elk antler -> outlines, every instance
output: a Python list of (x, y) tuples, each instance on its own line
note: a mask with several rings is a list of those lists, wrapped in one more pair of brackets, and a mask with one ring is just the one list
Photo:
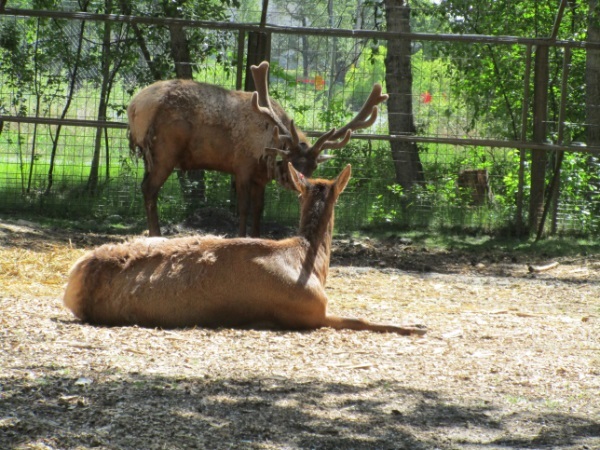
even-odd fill
[(251, 70), (255, 85), (255, 88), (258, 95), (259, 105), (266, 107), (271, 108), (268, 92), (268, 79), (269, 63), (266, 61), (262, 61), (258, 66), (252, 65)]
[[(256, 90), (252, 95), (252, 105), (255, 110), (271, 119), (276, 126), (276, 131), (274, 131), (276, 138), (283, 141), (288, 140), (293, 141), (293, 136), (273, 109), (269, 98), (268, 89), (268, 78), (269, 64), (267, 61), (263, 61), (258, 66), (252, 65), (251, 70), (255, 85)], [(292, 122), (292, 128), (294, 127)]]
[(352, 133), (351, 129), (347, 129), (343, 139), (339, 141), (335, 141), (335, 136), (339, 134), (335, 127), (324, 134), (320, 136), (313, 146), (312, 150), (315, 154), (319, 154), (322, 150), (327, 149), (334, 149), (341, 148), (347, 144), (351, 137)]
[(337, 132), (335, 128), (332, 129), (320, 136), (317, 140), (312, 147), (311, 151), (316, 157), (317, 162), (320, 163), (334, 157), (331, 155), (319, 154), (324, 148), (324, 144), (328, 142), (332, 145), (327, 148), (333, 149), (334, 148), (340, 148), (346, 144), (349, 140), (353, 131), (349, 130), (347, 131), (345, 137), (340, 142), (328, 141)]
[[(284, 140), (288, 139), (291, 140), (289, 133), (279, 117), (273, 110), (271, 106), (267, 107), (260, 106), (259, 101), (259, 95), (257, 92), (253, 92), (251, 100), (253, 108), (258, 112), (266, 116), (272, 120), (276, 126), (274, 130), (274, 140)], [(279, 130), (282, 130), (284, 134), (282, 137)]]
[[(376, 120), (378, 116), (378, 110), (377, 105), (388, 99), (389, 94), (382, 94), (382, 87), (378, 82), (374, 85), (371, 93), (358, 113), (349, 123), (339, 129), (331, 130), (320, 137), (313, 147), (313, 151), (318, 152), (327, 149), (335, 149), (343, 147), (348, 141), (353, 131), (371, 126)], [(338, 141), (338, 139), (343, 136), (343, 140)]]

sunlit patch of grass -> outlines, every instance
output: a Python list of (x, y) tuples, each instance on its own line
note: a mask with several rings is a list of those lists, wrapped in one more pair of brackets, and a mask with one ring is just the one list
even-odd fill
[(34, 250), (17, 247), (4, 248), (0, 255), (0, 284), (5, 296), (16, 296), (25, 294), (37, 297), (54, 296), (61, 290), (66, 280), (67, 273), (73, 262), (83, 254), (83, 250), (78, 250), (63, 246), (49, 244), (46, 248)]
[(529, 400), (523, 397), (516, 395), (509, 395), (505, 397), (505, 399), (509, 404), (516, 405), (521, 405), (529, 403)]

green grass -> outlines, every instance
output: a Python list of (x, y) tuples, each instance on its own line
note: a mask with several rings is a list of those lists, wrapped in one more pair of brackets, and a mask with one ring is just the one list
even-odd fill
[[(488, 205), (473, 207), (456, 192), (454, 171), (442, 173), (443, 166), (438, 167), (438, 183), (432, 180), (423, 188), (408, 196), (387, 187), (393, 185), (393, 176), (387, 148), (373, 149), (377, 153), (371, 160), (361, 153), (361, 144), (355, 144), (356, 152), (348, 154), (339, 153), (336, 159), (320, 167), (314, 176), (335, 177), (346, 163), (353, 163), (353, 178), (336, 209), (336, 226), (341, 231), (389, 229), (401, 230), (424, 229), (436, 232), (506, 234), (514, 234), (515, 205), (506, 201), (497, 201)], [(27, 212), (86, 221), (105, 221), (110, 217), (121, 216), (126, 223), (144, 220), (140, 185), (143, 174), (142, 164), (130, 158), (127, 150), (119, 148), (110, 161), (110, 178), (106, 180), (104, 163), (100, 168), (100, 179), (97, 193), (93, 196), (87, 191), (88, 165), (73, 162), (55, 167), (53, 188), (47, 194), (48, 166), (46, 161), (37, 160), (32, 179), (31, 189), (27, 192), (29, 165), (5, 161), (0, 163), (0, 212), (22, 214)], [(273, 183), (268, 186), (265, 207), (265, 220), (287, 226), (296, 226), (298, 219), (298, 202), (294, 193), (286, 191)], [(162, 189), (158, 204), (162, 224), (180, 222), (193, 213), (196, 206), (186, 204), (177, 177), (174, 173)], [(231, 209), (232, 196), (229, 175), (208, 171), (206, 175), (208, 206)], [(579, 229), (590, 234), (589, 226), (576, 222), (582, 218), (573, 214), (571, 223), (565, 223), (562, 228), (563, 232), (572, 233)]]

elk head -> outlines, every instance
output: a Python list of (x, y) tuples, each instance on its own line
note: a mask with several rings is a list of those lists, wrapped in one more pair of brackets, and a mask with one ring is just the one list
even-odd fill
[[(339, 129), (333, 128), (322, 135), (311, 145), (304, 133), (296, 127), (292, 119), (288, 128), (277, 113), (273, 109), (268, 93), (268, 76), (269, 64), (266, 60), (258, 66), (250, 66), (255, 83), (256, 89), (252, 96), (252, 104), (254, 109), (268, 118), (274, 123), (274, 138), (275, 148), (266, 148), (265, 153), (272, 162), (268, 165), (272, 176), (286, 188), (293, 189), (287, 168), (288, 163), (305, 176), (310, 177), (319, 164), (333, 157), (332, 155), (321, 154), (324, 150), (341, 148), (347, 144), (351, 137), (353, 131), (371, 126), (376, 121), (378, 114), (377, 105), (389, 98), (388, 94), (382, 94), (382, 87), (378, 82), (374, 85), (371, 93), (359, 112), (349, 123)], [(281, 157), (282, 161), (276, 161), (277, 156)]]

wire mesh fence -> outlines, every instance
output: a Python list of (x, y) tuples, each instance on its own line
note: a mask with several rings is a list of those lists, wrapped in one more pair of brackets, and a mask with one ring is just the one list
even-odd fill
[[(579, 143), (586, 140), (584, 69), (587, 51), (578, 41), (553, 41), (549, 57), (550, 93), (545, 120), (547, 143), (532, 139), (533, 111), (532, 47), (540, 44), (524, 38), (461, 37), (432, 34), (435, 21), (418, 25), (430, 34), (394, 35), (376, 32), (383, 14), (358, 2), (340, 4), (334, 13), (327, 10), (328, 3), (300, 2), (271, 8), (267, 17), (270, 40), (270, 93), (311, 137), (347, 122), (363, 104), (374, 83), (389, 83), (388, 43), (394, 40), (410, 41), (411, 90), (393, 94), (381, 108), (378, 120), (367, 130), (361, 130), (344, 149), (332, 151), (336, 158), (318, 168), (316, 176), (334, 176), (347, 162), (353, 164), (353, 179), (337, 210), (336, 224), (343, 229), (383, 225), (399, 228), (445, 228), (496, 231), (514, 229), (520, 201), (528, 210), (531, 158), (527, 148), (547, 149), (546, 182), (550, 183), (559, 153), (566, 150), (560, 173), (561, 187), (551, 210), (551, 221), (556, 230), (592, 232), (598, 229), (597, 159)], [(104, 2), (93, 2), (85, 15), (78, 13), (81, 4), (63, 1), (58, 11), (7, 10), (0, 14), (0, 114), (4, 120), (0, 138), (0, 211), (7, 214), (36, 213), (90, 222), (145, 221), (140, 188), (144, 165), (130, 154), (126, 128), (126, 109), (134, 93), (154, 80), (149, 63), (166, 73), (174, 69), (161, 40), (169, 41), (169, 25), (178, 26), (195, 39), (189, 64), (195, 80), (234, 89), (243, 89), (249, 32), (255, 31), (262, 12), (257, 9), (231, 8), (223, 13), (228, 22), (167, 19), (154, 16), (118, 16), (106, 14)], [(205, 202), (190, 201), (190, 188), (174, 173), (160, 192), (159, 209), (162, 221), (177, 222), (197, 211), (235, 211), (230, 175), (207, 171)], [(292, 225), (297, 221), (297, 201), (294, 194), (269, 184), (264, 215), (269, 222)], [(422, 179), (408, 190), (399, 180), (399, 163), (392, 142), (409, 143), (415, 149)], [(407, 112), (391, 108), (395, 97), (410, 96), (412, 129), (394, 129), (395, 120)], [(568, 49), (571, 72), (560, 71)], [(474, 83), (468, 74), (480, 76), (482, 83)], [(417, 16), (426, 23), (425, 12)]]

